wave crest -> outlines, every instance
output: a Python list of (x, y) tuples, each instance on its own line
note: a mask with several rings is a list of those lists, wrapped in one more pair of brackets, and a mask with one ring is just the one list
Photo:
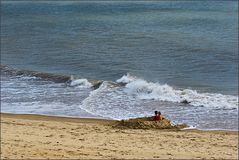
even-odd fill
[(93, 85), (86, 79), (75, 79), (77, 80), (72, 80), (69, 85), (72, 87), (76, 87), (75, 86), (83, 88), (91, 88)]
[(230, 95), (225, 95), (218, 93), (199, 93), (195, 90), (187, 89), (179, 90), (181, 89), (176, 89), (166, 84), (162, 84), (158, 83), (148, 82), (145, 80), (137, 78), (132, 79), (132, 75), (124, 75), (123, 77), (116, 81), (117, 82), (123, 82), (121, 81), (127, 82), (124, 89), (125, 93), (136, 96), (140, 99), (150, 99), (163, 101), (174, 102), (179, 103), (185, 100), (190, 101), (190, 105), (197, 106), (212, 107), (221, 108), (234, 109), (238, 109), (238, 97)]

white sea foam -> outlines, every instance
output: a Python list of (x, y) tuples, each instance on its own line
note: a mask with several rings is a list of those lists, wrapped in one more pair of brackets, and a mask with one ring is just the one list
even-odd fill
[(88, 88), (92, 87), (92, 84), (86, 79), (75, 79), (77, 80), (73, 80), (70, 82), (70, 86), (75, 86), (83, 88)]
[[(145, 112), (143, 110), (142, 112), (142, 106), (138, 105), (135, 99), (132, 99), (132, 96), (129, 96), (123, 92), (121, 87), (115, 85), (110, 82), (104, 81), (98, 89), (92, 91), (88, 97), (82, 102), (81, 109), (83, 109), (88, 112), (94, 115), (96, 115), (108, 118), (116, 119), (121, 120), (119, 119), (131, 118), (141, 116), (145, 116)], [(135, 107), (140, 106), (141, 110)]]
[[(128, 74), (117, 80), (117, 83), (125, 83), (125, 86), (120, 85), (116, 85), (111, 82), (104, 81), (98, 89), (91, 91), (90, 95), (85, 99), (83, 101), (81, 107), (83, 109), (91, 114), (114, 119), (123, 119), (139, 117), (144, 116), (150, 116), (152, 113), (152, 106), (144, 105), (142, 100), (151, 100), (151, 99), (159, 101), (169, 103), (167, 106), (177, 107), (177, 103), (181, 103), (184, 99), (192, 103), (187, 107), (192, 108), (184, 112), (191, 113), (195, 108), (189, 106), (204, 106), (203, 109), (204, 111), (213, 109), (226, 110), (238, 109), (238, 100), (236, 96), (218, 94), (214, 93), (198, 93), (197, 91), (189, 89), (179, 90), (181, 89), (176, 89), (166, 84), (148, 82), (145, 80), (134, 77)], [(152, 102), (148, 104), (153, 105)]]
[(128, 73), (126, 74), (128, 75), (123, 75), (123, 76), (115, 82), (120, 83), (125, 83), (126, 84), (131, 82), (135, 80), (136, 77), (133, 76)]
[(187, 127), (180, 130), (186, 130), (197, 129), (197, 127), (195, 126), (191, 126)]
[(179, 103), (184, 100), (191, 102), (190, 105), (197, 106), (212, 107), (224, 109), (238, 109), (238, 97), (230, 95), (225, 95), (217, 93), (199, 93), (195, 90), (187, 89), (182, 90), (178, 89), (174, 89), (174, 88), (166, 84), (163, 84), (148, 82), (146, 80), (134, 78), (136, 79), (133, 79), (127, 76), (127, 75), (116, 81), (118, 82), (124, 79), (125, 82), (128, 82), (125, 87), (124, 91), (128, 94), (133, 95), (139, 98), (140, 99), (150, 99), (164, 101)]
[(19, 75), (15, 77), (18, 78), (21, 80), (33, 80), (38, 79), (40, 78), (33, 76), (29, 76)]

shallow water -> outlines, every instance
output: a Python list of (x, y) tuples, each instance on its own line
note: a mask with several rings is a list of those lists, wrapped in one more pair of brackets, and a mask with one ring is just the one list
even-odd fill
[[(226, 129), (235, 130), (238, 126), (238, 96), (226, 95), (212, 93), (200, 93), (194, 90), (174, 88), (170, 86), (157, 83), (148, 82), (144, 80), (128, 74), (119, 79), (115, 82), (109, 81), (105, 81), (97, 88), (93, 88), (93, 85), (86, 79), (73, 79), (69, 81), (58, 83), (29, 75), (16, 75), (6, 69), (2, 69), (1, 88), (1, 111), (12, 113), (24, 113), (69, 116), (78, 117), (95, 117), (111, 119), (126, 119), (147, 116), (151, 116), (154, 110), (160, 110), (164, 116), (170, 119), (174, 123), (185, 123), (193, 127), (201, 129)], [(185, 99), (191, 103), (187, 104), (180, 103)]]
[[(93, 2), (61, 1), (57, 2), (49, 1), (32, 2), (28, 1), (17, 2), (11, 1), (3, 1), (1, 8), (1, 63), (19, 69), (25, 69), (49, 73), (71, 75), (87, 79), (104, 80), (104, 83), (96, 91), (86, 85), (86, 81), (76, 86), (70, 86), (64, 83), (56, 83), (49, 80), (38, 78), (27, 75), (18, 76), (4, 73), (1, 80), (1, 112), (34, 113), (56, 115), (81, 116), (95, 116), (118, 119), (150, 115), (157, 109), (175, 122), (185, 122), (199, 128), (210, 129), (214, 128), (225, 129), (238, 129), (238, 16), (238, 1), (166, 1), (148, 2), (144, 1), (136, 2)], [(185, 99), (190, 101), (190, 105), (184, 105), (179, 102)], [(127, 82), (125, 86), (118, 85), (122, 80), (122, 75)]]

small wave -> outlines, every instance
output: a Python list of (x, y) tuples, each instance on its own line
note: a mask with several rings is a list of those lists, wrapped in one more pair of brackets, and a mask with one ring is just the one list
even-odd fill
[(197, 129), (197, 127), (196, 126), (192, 126), (191, 124), (191, 126), (181, 129), (182, 130), (188, 130)]
[(218, 93), (199, 93), (195, 90), (187, 89), (179, 90), (181, 89), (175, 89), (172, 87), (166, 84), (162, 84), (150, 82), (146, 82), (148, 81), (142, 79), (136, 78), (133, 79), (131, 75), (124, 75), (123, 77), (116, 81), (117, 82), (123, 82), (121, 81), (127, 82), (124, 89), (125, 93), (136, 96), (140, 99), (150, 99), (164, 101), (179, 103), (185, 100), (186, 100), (191, 103), (189, 104), (195, 106), (213, 107), (217, 108), (238, 109), (238, 97), (230, 95), (225, 95)]
[(86, 79), (75, 79), (77, 80), (72, 80), (69, 85), (70, 86), (75, 87), (75, 86), (83, 88), (91, 88), (93, 85)]
[(10, 67), (5, 65), (1, 65), (0, 67), (1, 69), (1, 73), (2, 73), (13, 76), (24, 76), (28, 77), (27, 76), (40, 78), (45, 80), (52, 81), (58, 83), (62, 83), (66, 82), (70, 80), (70, 76), (63, 75), (59, 75), (50, 73), (46, 73), (34, 71), (26, 70), (21, 70)]
[(90, 88), (97, 89), (101, 85), (103, 81), (99, 80), (90, 80), (78, 78), (79, 79), (74, 79), (74, 77), (72, 74), (71, 76), (65, 75), (59, 75), (57, 74), (40, 72), (28, 70), (23, 70), (17, 69), (4, 65), (0, 65), (1, 70), (1, 74), (10, 75), (10, 76), (14, 76), (17, 78), (19, 78), (27, 80), (35, 79), (39, 78), (47, 81), (51, 81), (57, 83), (65, 83), (68, 85), (73, 87), (74, 86), (86, 88)]

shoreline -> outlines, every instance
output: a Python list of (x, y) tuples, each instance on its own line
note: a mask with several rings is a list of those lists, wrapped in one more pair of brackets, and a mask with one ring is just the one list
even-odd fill
[(0, 112), (0, 117), (7, 118), (21, 119), (32, 120), (52, 121), (60, 121), (76, 123), (83, 123), (81, 122), (90, 123), (97, 123), (99, 122), (103, 124), (109, 124), (117, 122), (118, 120), (107, 119), (95, 117), (83, 117), (59, 116), (51, 115), (33, 114), (24, 114), (10, 113), (6, 113)]
[(73, 118), (54, 116), (23, 114), (13, 114), (1, 113), (1, 159), (66, 159), (64, 158), (73, 159), (168, 159), (172, 158), (187, 159), (238, 159), (238, 131), (204, 131), (193, 129), (182, 130), (158, 129), (121, 129), (113, 127), (117, 120), (110, 120), (90, 118)]
[[(76, 123), (82, 120), (87, 121), (85, 120), (89, 120), (86, 122), (98, 122), (98, 120), (106, 123), (110, 123), (111, 121), (113, 122), (117, 122), (121, 120), (108, 119), (103, 117), (90, 117), (84, 116), (80, 117), (68, 116), (58, 115), (54, 115), (36, 114), (31, 114), (19, 113), (21, 114), (16, 113), (12, 113), (0, 112), (0, 115), (5, 117), (12, 118), (28, 119), (35, 120), (47, 120), (47, 121), (51, 120), (56, 121), (60, 119), (64, 119), (64, 120), (72, 122), (76, 122)], [(193, 130), (209, 132), (212, 131), (217, 131), (234, 132), (238, 132), (238, 130), (220, 129), (201, 129), (194, 127), (190, 127), (189, 125), (189, 127), (181, 129), (181, 131), (189, 131)]]

